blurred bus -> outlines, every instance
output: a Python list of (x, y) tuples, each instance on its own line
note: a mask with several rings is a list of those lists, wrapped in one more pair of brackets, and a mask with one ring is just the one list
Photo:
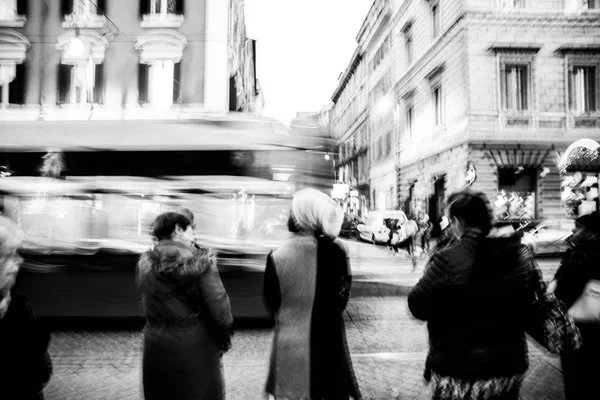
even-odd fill
[(329, 155), (330, 143), (323, 135), (292, 136), (286, 126), (271, 120), (241, 115), (229, 115), (189, 121), (112, 121), (8, 123), (0, 123), (0, 163), (2, 170), (0, 181), (0, 196), (3, 213), (16, 221), (26, 234), (23, 249), (24, 264), (18, 280), (19, 289), (30, 296), (37, 314), (48, 317), (141, 317), (140, 295), (135, 285), (135, 267), (139, 254), (153, 246), (149, 227), (159, 213), (186, 207), (194, 212), (198, 243), (214, 249), (218, 256), (218, 266), (236, 317), (266, 317), (267, 313), (262, 302), (262, 278), (267, 254), (288, 237), (287, 222), (291, 197), (294, 192), (305, 187), (314, 187), (329, 193), (332, 186), (333, 165)]

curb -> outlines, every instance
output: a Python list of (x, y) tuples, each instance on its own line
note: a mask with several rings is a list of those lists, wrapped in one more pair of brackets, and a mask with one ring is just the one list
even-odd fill
[(359, 279), (354, 279), (352, 283), (352, 295), (355, 297), (378, 297), (401, 296), (405, 296), (409, 294), (415, 283), (403, 283), (397, 284)]

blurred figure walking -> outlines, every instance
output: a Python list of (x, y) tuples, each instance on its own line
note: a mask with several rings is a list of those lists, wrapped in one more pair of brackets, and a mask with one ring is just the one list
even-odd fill
[[(584, 292), (587, 283), (591, 280), (600, 280), (600, 217), (596, 214), (579, 217), (575, 222), (575, 228), (570, 241), (571, 247), (564, 255), (562, 262), (554, 278), (555, 288), (554, 293), (569, 309)], [(571, 400), (588, 398), (590, 393), (597, 391), (596, 381), (599, 369), (598, 364), (600, 357), (600, 326), (597, 322), (579, 322), (575, 320), (583, 340), (583, 345), (579, 349), (569, 351), (561, 355), (561, 361), (565, 387), (566, 400)]]
[(144, 336), (143, 365), (142, 369), (144, 396), (146, 400), (161, 399), (186, 400), (199, 399), (220, 400), (225, 398), (224, 380), (222, 370), (222, 355), (230, 348), (233, 322), (229, 299), (222, 284), (216, 265), (216, 257), (209, 249), (198, 247), (193, 240), (192, 222), (182, 214), (170, 212), (159, 215), (153, 226), (153, 234), (159, 240), (155, 248), (142, 255), (138, 264), (139, 274), (139, 284), (143, 295), (146, 317)]
[(264, 295), (266, 304), (275, 317), (276, 322), (268, 376), (266, 384), (266, 393), (277, 399), (310, 399), (315, 400), (361, 398), (349, 353), (342, 314), (349, 299), (351, 286), (351, 275), (347, 248), (336, 238), (339, 233), (343, 216), (342, 210), (330, 197), (314, 189), (304, 189), (294, 194), (288, 226), (294, 236), (268, 255), (264, 281)]
[(535, 296), (544, 293), (545, 287), (540, 284), (541, 273), (530, 258), (522, 251), (520, 236), (516, 234), (505, 237), (488, 236), (492, 228), (491, 215), (485, 195), (469, 191), (462, 191), (451, 195), (448, 200), (448, 213), (452, 231), (457, 239), (436, 251), (432, 256), (422, 278), (408, 295), (409, 310), (416, 318), (427, 321), (430, 347), (426, 365), (425, 377), (432, 382), (432, 398), (436, 400), (517, 400), (524, 373), (529, 368), (525, 332)]
[(421, 242), (421, 246), (423, 254), (427, 254), (430, 250), (430, 246), (431, 230), (433, 226), (428, 215), (424, 213), (419, 213), (418, 219), (419, 231)]
[(52, 365), (48, 350), (50, 339), (50, 332), (37, 320), (27, 297), (16, 293), (13, 288), (20, 267), (21, 259), (17, 252), (21, 242), (21, 233), (15, 224), (5, 217), (0, 217), (0, 355), (1, 359), (0, 368), (0, 398), (10, 400), (44, 400), (43, 389), (49, 381), (52, 373)]

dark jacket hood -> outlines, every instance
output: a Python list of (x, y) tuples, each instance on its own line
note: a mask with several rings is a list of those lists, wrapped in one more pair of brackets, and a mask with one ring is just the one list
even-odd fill
[(212, 263), (216, 263), (215, 255), (208, 249), (199, 247), (191, 248), (179, 242), (171, 240), (162, 240), (153, 249), (148, 251), (141, 255), (138, 265), (141, 272), (153, 272), (159, 275), (185, 275), (202, 273), (208, 269)]

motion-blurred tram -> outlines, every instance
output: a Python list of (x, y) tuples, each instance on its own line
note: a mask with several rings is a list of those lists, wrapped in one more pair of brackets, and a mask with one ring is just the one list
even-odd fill
[(314, 187), (328, 192), (331, 188), (333, 170), (329, 139), (319, 132), (311, 135), (292, 135), (287, 126), (271, 120), (243, 115), (223, 116), (181, 121), (113, 121), (0, 123), (0, 203), (3, 213), (17, 222), (25, 234), (22, 252), (24, 263), (18, 278), (18, 288), (30, 297), (37, 314), (44, 317), (141, 317), (143, 313), (135, 279), (136, 264), (140, 254), (153, 246), (150, 227), (157, 214), (186, 207), (194, 212), (198, 243), (212, 248), (218, 255), (218, 268), (231, 300), (234, 317), (267, 317), (262, 301), (262, 279), (267, 254), (288, 236), (287, 221), (292, 193), (304, 187)]

